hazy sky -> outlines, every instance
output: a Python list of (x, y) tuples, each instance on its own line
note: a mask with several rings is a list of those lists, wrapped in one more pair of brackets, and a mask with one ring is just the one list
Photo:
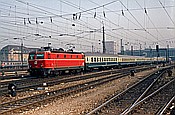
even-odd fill
[(134, 46), (134, 49), (139, 49), (139, 44), (142, 44), (142, 48), (146, 48), (150, 47), (155, 48), (155, 45), (158, 44), (162, 47), (166, 47), (168, 43), (171, 47), (175, 47), (175, 4), (174, 0), (0, 0), (0, 48), (1, 48), (7, 45), (20, 45), (23, 40), (25, 46), (30, 47), (39, 47), (46, 46), (50, 42), (54, 47), (61, 48), (59, 47), (65, 48), (69, 47), (69, 44), (73, 44), (75, 46), (75, 50), (82, 51), (91, 51), (92, 45), (93, 45), (95, 51), (102, 51), (102, 28), (104, 25), (105, 31), (105, 39), (108, 41), (116, 41), (118, 50), (120, 46), (120, 39), (123, 39), (123, 44), (125, 47), (125, 49), (129, 49), (131, 45)]

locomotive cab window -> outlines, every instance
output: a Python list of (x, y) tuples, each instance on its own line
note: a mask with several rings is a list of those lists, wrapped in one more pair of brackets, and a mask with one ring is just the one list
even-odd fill
[(36, 57), (38, 59), (44, 59), (44, 54), (37, 54)]
[(29, 59), (33, 60), (34, 58), (34, 54), (30, 54), (29, 57)]

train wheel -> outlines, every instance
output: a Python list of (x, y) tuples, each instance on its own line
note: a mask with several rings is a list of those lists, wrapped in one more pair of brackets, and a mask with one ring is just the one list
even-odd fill
[(58, 74), (61, 75), (63, 74), (63, 71), (59, 71)]

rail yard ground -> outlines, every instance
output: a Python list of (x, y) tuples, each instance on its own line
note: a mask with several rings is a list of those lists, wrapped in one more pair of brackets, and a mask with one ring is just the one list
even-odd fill
[[(99, 105), (106, 100), (113, 96), (114, 93), (118, 93), (122, 91), (138, 81), (143, 78), (144, 78), (144, 76), (148, 75), (154, 71), (158, 70), (156, 68), (154, 69), (141, 72), (135, 74), (135, 76), (129, 76), (120, 78), (111, 82), (109, 82), (99, 87), (93, 88), (84, 92), (78, 93), (74, 95), (68, 96), (61, 99), (55, 100), (55, 101), (34, 109), (21, 113), (21, 115), (63, 115), (72, 115), (85, 114), (89, 111), (93, 109), (95, 106)], [(65, 84), (63, 83), (58, 86), (53, 86), (56, 87), (62, 87), (66, 85), (67, 86), (74, 84), (75, 84), (82, 81), (79, 81), (75, 82), (67, 83)]]

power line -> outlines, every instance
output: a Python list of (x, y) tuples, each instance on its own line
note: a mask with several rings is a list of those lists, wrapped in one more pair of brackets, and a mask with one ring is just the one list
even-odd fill
[(168, 12), (165, 7), (160, 0), (159, 1), (159, 2), (164, 10), (165, 10), (166, 14), (167, 14), (171, 21), (174, 25), (175, 27), (175, 24), (173, 20), (170, 16)]

